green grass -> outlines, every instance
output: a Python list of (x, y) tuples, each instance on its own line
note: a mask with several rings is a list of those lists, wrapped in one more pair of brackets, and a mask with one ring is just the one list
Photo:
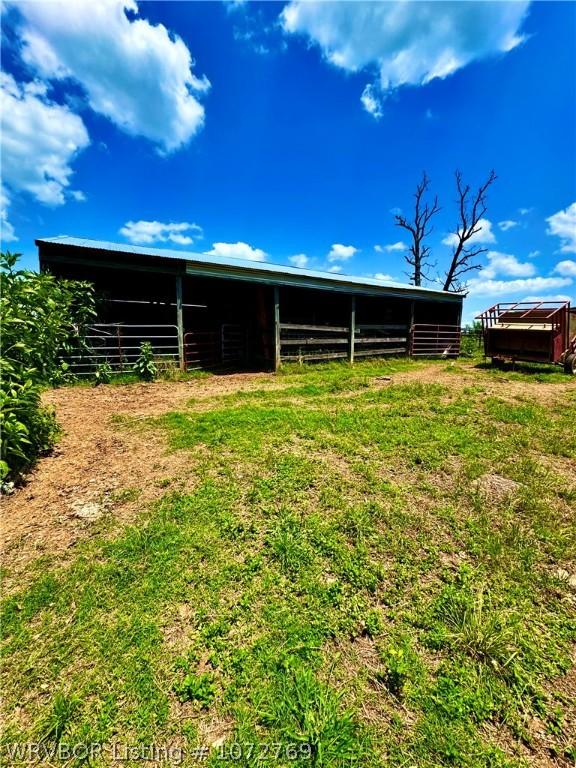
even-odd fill
[[(547, 758), (573, 758), (566, 718), (570, 703), (561, 683), (575, 638), (575, 592), (555, 572), (576, 569), (574, 390), (542, 397), (542, 381), (526, 373), (523, 391), (486, 390), (494, 375), (477, 369), (471, 381), (381, 383), (373, 377), (425, 369), (425, 364), (394, 362), (284, 369), (271, 387), (189, 403), (188, 410), (150, 421), (150, 428), (163, 428), (170, 448), (187, 451), (200, 482), (193, 493), (172, 492), (169, 477), (156, 480), (166, 491), (161, 501), (143, 510), (140, 519), (112, 539), (103, 534), (79, 543), (74, 557), (62, 566), (39, 563), (27, 586), (3, 601), (5, 741), (174, 743), (186, 750), (215, 741), (205, 765), (424, 766), (528, 766), (538, 740), (531, 725), (536, 717), (546, 732)], [(517, 482), (510, 494), (485, 496), (474, 481), (491, 473)], [(458, 364), (437, 363), (437, 372), (471, 373)], [(118, 502), (138, 497), (138, 489), (129, 488)], [(228, 754), (234, 743), (241, 745), (241, 754)]]

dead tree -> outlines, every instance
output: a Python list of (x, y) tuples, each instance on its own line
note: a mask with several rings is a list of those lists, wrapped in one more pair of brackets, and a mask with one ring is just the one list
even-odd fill
[(409, 247), (409, 253), (405, 256), (407, 263), (413, 268), (410, 275), (413, 285), (420, 286), (423, 278), (427, 279), (426, 269), (433, 266), (427, 259), (431, 249), (425, 244), (425, 240), (431, 233), (433, 229), (430, 223), (432, 218), (440, 209), (436, 195), (431, 206), (424, 199), (430, 185), (430, 180), (424, 171), (421, 182), (416, 186), (414, 216), (410, 222), (402, 215), (395, 215), (396, 225), (411, 232), (412, 243)]
[(472, 271), (480, 269), (481, 265), (474, 261), (477, 256), (489, 249), (479, 246), (474, 246), (472, 239), (483, 228), (479, 223), (487, 210), (487, 193), (489, 188), (497, 178), (493, 169), (487, 179), (477, 190), (472, 198), (470, 185), (464, 185), (462, 181), (462, 175), (460, 171), (456, 171), (455, 175), (458, 194), (459, 212), (459, 222), (454, 233), (455, 243), (449, 270), (446, 274), (443, 290), (456, 292), (463, 289), (461, 281), (462, 276)]

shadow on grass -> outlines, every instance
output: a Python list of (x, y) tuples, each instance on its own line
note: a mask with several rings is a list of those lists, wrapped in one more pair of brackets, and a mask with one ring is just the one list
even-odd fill
[(516, 361), (518, 362), (503, 362), (499, 364), (494, 364), (488, 360), (484, 360), (473, 365), (475, 369), (487, 371), (496, 374), (517, 374), (520, 376), (533, 376), (539, 381), (569, 381), (570, 377), (564, 373), (561, 365), (551, 364), (535, 363)]

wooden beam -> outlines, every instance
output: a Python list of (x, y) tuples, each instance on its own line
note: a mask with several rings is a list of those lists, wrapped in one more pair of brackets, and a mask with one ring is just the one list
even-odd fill
[(359, 350), (355, 353), (357, 357), (361, 356), (368, 357), (378, 357), (386, 355), (402, 354), (406, 352), (405, 347), (399, 347), (397, 348), (388, 348), (365, 350)]
[(369, 330), (402, 330), (406, 331), (410, 328), (405, 324), (364, 324), (362, 325), (356, 325), (356, 334), (360, 331)]
[(178, 342), (179, 367), (183, 372), (185, 369), (184, 331), (183, 316), (183, 295), (182, 276), (177, 275), (175, 279), (176, 285), (176, 318)]
[(316, 353), (312, 352), (301, 355), (283, 355), (281, 360), (285, 361), (304, 362), (308, 360), (342, 359), (347, 359), (347, 352)]
[(274, 285), (273, 290), (274, 312), (274, 321), (273, 325), (274, 335), (273, 333), (274, 341), (274, 370), (277, 371), (281, 364), (281, 352), (280, 329), (280, 316), (279, 293), (279, 287)]
[(356, 297), (352, 294), (350, 305), (350, 315), (348, 337), (348, 359), (350, 363), (354, 362), (355, 341), (356, 325)]
[(415, 302), (411, 300), (410, 305), (409, 332), (408, 355), (411, 356), (413, 352), (414, 335), (415, 315)]
[(293, 346), (326, 345), (326, 346), (344, 344), (349, 344), (349, 337), (341, 338), (331, 338), (327, 337), (321, 338), (313, 338), (301, 337), (303, 338), (283, 339), (281, 341), (282, 346)]
[(311, 325), (307, 325), (287, 323), (280, 323), (280, 330), (289, 330), (293, 331), (298, 330), (322, 331), (329, 332), (348, 332), (348, 326), (333, 326)]

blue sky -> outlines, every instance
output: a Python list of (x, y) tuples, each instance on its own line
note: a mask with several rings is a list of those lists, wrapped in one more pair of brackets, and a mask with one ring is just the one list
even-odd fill
[(3, 10), (2, 246), (24, 253), (26, 265), (36, 267), (34, 237), (62, 234), (243, 257), (406, 281), (402, 248), (409, 240), (394, 224), (394, 209), (409, 214), (414, 187), (425, 168), (442, 207), (429, 242), (441, 276), (450, 258), (449, 234), (456, 225), (454, 170), (460, 168), (466, 181), (476, 187), (493, 167), (499, 178), (491, 190), (480, 244), (489, 250), (479, 259), (484, 268), (471, 276), (464, 318), (497, 301), (576, 296), (576, 5), (570, 2), (384, 2), (195, 3), (106, 0), (102, 2), (8, 3)]

